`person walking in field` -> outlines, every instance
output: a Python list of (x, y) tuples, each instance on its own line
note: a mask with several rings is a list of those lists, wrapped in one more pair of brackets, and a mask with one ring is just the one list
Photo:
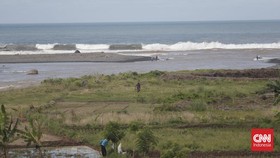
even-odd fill
[(102, 139), (100, 142), (102, 156), (105, 157), (107, 155), (106, 146), (107, 146), (109, 141), (105, 138), (106, 139)]
[(140, 92), (141, 88), (140, 82), (139, 81), (136, 85), (136, 91), (139, 92)]

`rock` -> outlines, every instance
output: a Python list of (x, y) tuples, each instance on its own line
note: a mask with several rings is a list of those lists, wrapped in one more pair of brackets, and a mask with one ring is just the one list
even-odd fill
[(110, 45), (109, 48), (111, 50), (142, 50), (142, 45), (140, 44), (113, 44), (115, 45)]
[(54, 46), (53, 49), (54, 50), (76, 50), (76, 48), (77, 50), (76, 45), (72, 44), (58, 44)]
[(38, 50), (36, 46), (37, 45), (18, 45), (10, 44), (12, 45), (7, 45), (4, 47), (0, 48), (1, 50), (3, 49), (5, 51), (34, 51)]
[(37, 69), (33, 69), (29, 71), (28, 70), (27, 75), (37, 75), (39, 73)]
[(82, 53), (78, 50), (77, 50), (73, 53)]

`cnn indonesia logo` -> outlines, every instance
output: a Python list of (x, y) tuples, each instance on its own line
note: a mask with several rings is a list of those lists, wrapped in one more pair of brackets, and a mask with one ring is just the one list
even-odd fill
[(273, 151), (274, 145), (274, 133), (273, 129), (252, 129), (251, 136), (251, 142), (252, 142), (251, 146), (251, 150), (254, 151)]

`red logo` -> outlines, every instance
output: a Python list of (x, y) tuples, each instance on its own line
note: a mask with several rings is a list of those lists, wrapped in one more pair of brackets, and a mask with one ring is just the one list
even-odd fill
[(252, 129), (251, 134), (251, 142), (252, 142), (251, 146), (251, 150), (254, 151), (273, 151), (274, 145), (274, 133), (273, 129)]

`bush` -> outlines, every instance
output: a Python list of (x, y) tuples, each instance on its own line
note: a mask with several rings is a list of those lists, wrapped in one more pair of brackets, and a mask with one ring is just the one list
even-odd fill
[(274, 103), (275, 105), (279, 103), (280, 101), (280, 80), (277, 80), (272, 82), (268, 84), (267, 85), (267, 89), (273, 92), (275, 96), (275, 100)]
[(143, 125), (143, 123), (135, 121), (133, 123), (132, 121), (129, 125), (129, 127), (130, 131), (137, 132)]
[(58, 78), (54, 79), (47, 79), (42, 81), (41, 83), (44, 84), (58, 85), (62, 84), (63, 83), (63, 79), (61, 78)]
[(115, 147), (116, 145), (125, 135), (125, 133), (123, 129), (120, 125), (119, 123), (115, 122), (110, 122), (106, 125), (104, 133), (105, 138), (107, 138), (107, 139), (112, 141), (114, 144)]
[(151, 130), (147, 128), (144, 129), (144, 130), (139, 133), (138, 133), (136, 142), (138, 151), (145, 154), (148, 153), (153, 146), (153, 145), (157, 145), (158, 141), (157, 138), (156, 138)]

